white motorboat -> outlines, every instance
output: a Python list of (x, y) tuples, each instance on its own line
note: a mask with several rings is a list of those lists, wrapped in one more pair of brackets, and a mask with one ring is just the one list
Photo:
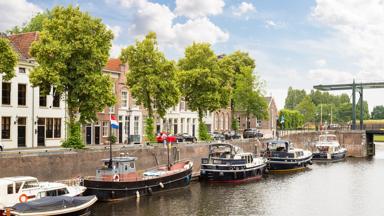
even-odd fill
[(340, 161), (345, 159), (347, 153), (346, 149), (340, 146), (340, 144), (337, 139), (336, 135), (326, 133), (319, 136), (319, 140), (315, 143), (315, 150), (313, 153), (313, 160), (316, 161), (327, 161), (331, 162)]

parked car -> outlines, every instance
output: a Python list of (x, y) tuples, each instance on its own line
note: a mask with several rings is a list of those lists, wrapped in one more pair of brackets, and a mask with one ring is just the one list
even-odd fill
[(177, 142), (196, 142), (197, 140), (198, 139), (194, 136), (190, 135), (186, 133), (182, 133), (184, 134), (177, 134), (176, 136)]
[(242, 138), (240, 137), (242, 136), (235, 131), (228, 131), (230, 132), (225, 132), (224, 135), (225, 136), (225, 140), (238, 139)]
[(224, 141), (225, 140), (225, 136), (222, 134), (218, 132), (217, 132), (210, 133), (211, 136), (213, 140), (219, 141), (217, 140)]
[(245, 129), (243, 133), (243, 138), (253, 138), (257, 137), (258, 138), (263, 137), (263, 133), (262, 133), (258, 130), (255, 128), (248, 128), (250, 129)]
[(4, 146), (0, 143), (0, 151), (3, 151), (4, 150)]
[(168, 143), (170, 142), (175, 143), (177, 141), (177, 137), (174, 135), (170, 134), (167, 132), (163, 132), (159, 133), (156, 137), (156, 141), (159, 143), (163, 143), (163, 134), (166, 134), (167, 135), (167, 139), (166, 137)]

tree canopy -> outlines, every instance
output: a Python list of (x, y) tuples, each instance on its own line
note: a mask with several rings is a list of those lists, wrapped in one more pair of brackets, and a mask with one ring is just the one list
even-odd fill
[(306, 95), (306, 94), (305, 90), (302, 90), (294, 89), (291, 87), (289, 87), (287, 96), (285, 100), (285, 104), (284, 108), (287, 109), (294, 109), (301, 101)]
[(297, 110), (303, 115), (303, 119), (305, 123), (307, 122), (311, 122), (314, 120), (316, 107), (314, 103), (313, 103), (311, 99), (307, 94), (302, 100), (295, 108), (295, 110)]
[(376, 106), (374, 107), (371, 115), (372, 119), (384, 119), (384, 106), (382, 105), (378, 105), (380, 106)]
[(149, 119), (146, 126), (146, 135), (149, 140), (154, 139), (153, 124), (154, 108), (160, 117), (164, 116), (168, 108), (175, 106), (179, 102), (180, 94), (176, 79), (176, 70), (174, 62), (167, 60), (163, 53), (158, 48), (156, 36), (155, 32), (151, 32), (141, 41), (136, 41), (135, 45), (132, 45), (122, 50), (121, 57), (121, 61), (129, 63), (129, 73), (127, 76), (127, 84), (130, 89), (132, 95), (135, 99), (137, 104), (143, 105), (145, 109), (147, 109)]
[[(300, 112), (296, 110), (283, 109), (279, 111), (279, 124), (280, 128), (285, 129), (296, 129), (302, 127), (304, 123), (304, 117)], [(283, 123), (282, 120), (282, 119), (284, 119)]]
[(48, 94), (53, 86), (58, 94), (65, 94), (68, 107), (69, 123), (70, 131), (69, 138), (64, 145), (70, 147), (81, 148), (83, 144), (80, 135), (80, 130), (79, 123), (84, 123), (96, 120), (96, 113), (101, 111), (107, 106), (112, 106), (115, 102), (114, 92), (112, 90), (113, 85), (110, 77), (103, 74), (102, 70), (108, 59), (113, 37), (112, 32), (98, 19), (93, 18), (87, 13), (81, 12), (79, 8), (70, 6), (66, 8), (59, 6), (52, 9), (51, 14), (51, 18), (44, 22), (43, 29), (39, 36), (39, 40), (33, 43), (30, 53), (37, 60), (38, 66), (30, 73), (30, 80), (33, 86), (38, 86), (43, 93)]
[(178, 65), (180, 69), (179, 76), (179, 83), (181, 92), (189, 108), (193, 111), (197, 111), (199, 118), (199, 133), (200, 139), (207, 139), (208, 137), (206, 133), (206, 127), (202, 120), (203, 116), (207, 111), (211, 111), (211, 112), (229, 105), (231, 86), (226, 69), (221, 71), (218, 63), (218, 59), (208, 43), (194, 43), (185, 49), (185, 57), (179, 60)]
[(15, 69), (18, 59), (18, 57), (16, 53), (12, 48), (10, 42), (7, 38), (3, 37), (2, 38), (0, 34), (0, 73), (4, 74), (3, 78), (4, 80), (8, 80), (12, 79), (15, 75)]

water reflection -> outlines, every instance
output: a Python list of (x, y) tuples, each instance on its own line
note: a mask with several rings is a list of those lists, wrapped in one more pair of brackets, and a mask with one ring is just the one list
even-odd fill
[(383, 215), (384, 207), (381, 202), (384, 192), (384, 144), (378, 144), (376, 148), (376, 156), (371, 159), (348, 158), (345, 162), (329, 164), (314, 164), (311, 169), (303, 172), (291, 174), (270, 175), (258, 182), (237, 185), (217, 184), (210, 184), (194, 182), (187, 188), (154, 195), (150, 197), (141, 197), (139, 202), (134, 199), (116, 202), (96, 204), (92, 210), (92, 215), (193, 215), (309, 215), (313, 216), (320, 215)]

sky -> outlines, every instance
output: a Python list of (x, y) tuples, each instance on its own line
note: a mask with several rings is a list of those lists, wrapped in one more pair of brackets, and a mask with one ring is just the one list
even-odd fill
[[(118, 58), (121, 48), (133, 44), (136, 39), (140, 39), (150, 31), (157, 33), (160, 48), (168, 58), (176, 60), (183, 57), (184, 48), (194, 42), (210, 42), (216, 54), (229, 54), (237, 50), (249, 53), (256, 61), (255, 73), (265, 82), (265, 95), (274, 97), (279, 109), (283, 107), (288, 87), (310, 91), (314, 85), (351, 83), (355, 78), (356, 82), (384, 81), (384, 0), (245, 0), (93, 0), (0, 0), (0, 31), (4, 31), (14, 26), (23, 24), (37, 13), (58, 5), (78, 5), (82, 11), (88, 11), (92, 16), (100, 18), (115, 33), (111, 55)], [(384, 104), (383, 98), (384, 89), (366, 90), (364, 97), (368, 101), (370, 110), (375, 106)], [(351, 96), (351, 92), (334, 92), (334, 94), (346, 93)]]

